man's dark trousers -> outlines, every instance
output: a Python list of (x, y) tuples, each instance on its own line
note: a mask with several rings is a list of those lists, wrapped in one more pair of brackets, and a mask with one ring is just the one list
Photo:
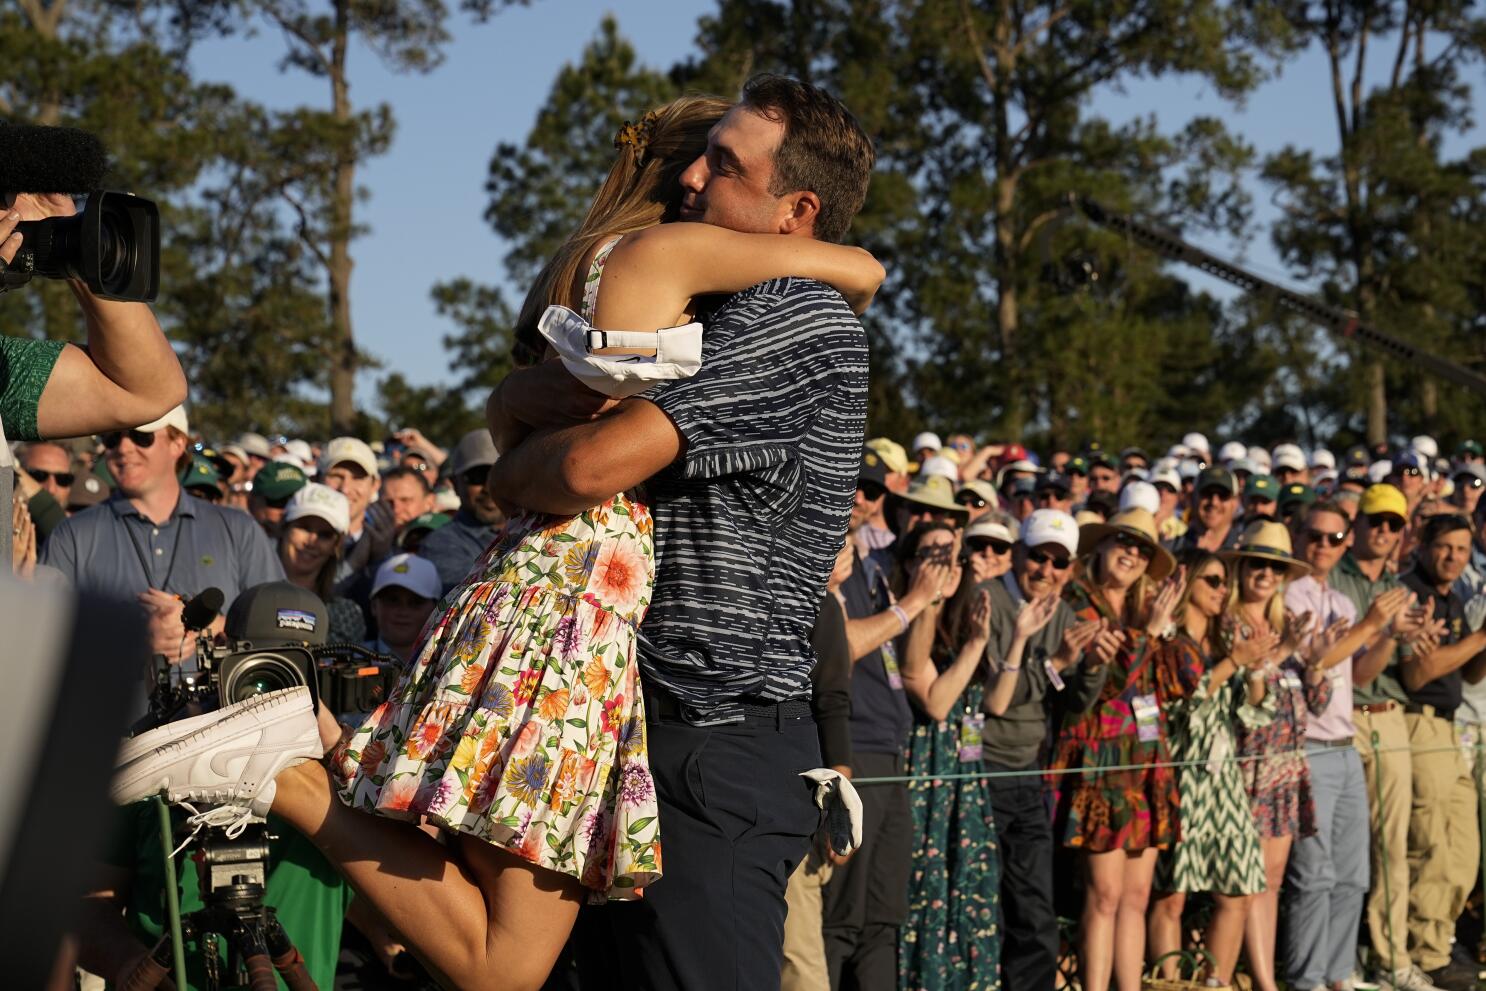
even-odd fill
[(637, 902), (615, 903), (585, 911), (574, 940), (583, 989), (644, 988), (653, 991), (766, 991), (779, 988), (788, 877), (806, 854), (821, 817), (812, 800), (812, 785), (798, 773), (819, 766), (820, 754), (815, 722), (809, 716), (764, 720), (753, 716), (744, 724), (696, 727), (676, 718), (647, 718), (648, 746), (659, 806), (663, 876)]
[(1002, 968), (1003, 986), (1014, 991), (1054, 991), (1060, 934), (1053, 902), (1053, 838), (1050, 816), (1041, 779), (1039, 775), (1021, 778), (989, 779), (991, 801), (1001, 861), (1001, 907), (1004, 920), (1003, 931)]
[[(861, 849), (844, 864), (836, 866), (822, 894), (825, 948), (833, 989), (856, 989), (860, 991), (893, 991), (897, 988), (898, 944), (900, 928), (906, 918), (913, 828), (906, 784), (900, 783), (862, 785), (858, 790), (863, 804), (863, 841)], [(856, 751), (852, 754), (854, 778), (899, 776), (904, 772), (900, 755)]]

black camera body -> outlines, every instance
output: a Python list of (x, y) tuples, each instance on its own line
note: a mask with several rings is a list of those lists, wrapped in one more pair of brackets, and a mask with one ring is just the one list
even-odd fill
[(160, 228), (158, 207), (152, 201), (121, 192), (93, 191), (80, 215), (18, 222), (17, 229), (23, 238), (22, 246), (0, 278), (0, 288), (11, 289), (27, 283), (33, 275), (56, 279), (78, 278), (98, 297), (111, 300), (153, 302), (159, 291)]

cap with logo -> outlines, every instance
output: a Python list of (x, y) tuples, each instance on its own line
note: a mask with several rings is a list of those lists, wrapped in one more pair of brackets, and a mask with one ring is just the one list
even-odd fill
[(337, 533), (344, 535), (349, 531), (350, 515), (349, 502), (343, 494), (322, 484), (311, 482), (304, 485), (289, 501), (285, 508), (284, 521), (287, 525), (299, 519), (313, 516), (328, 522)]
[(315, 645), (326, 644), (329, 634), (329, 623), (326, 606), (313, 592), (284, 580), (256, 585), (240, 593), (229, 608), (225, 624), (226, 635), (232, 640), (249, 640), (258, 647), (305, 642)]
[(323, 449), (319, 464), (322, 476), (336, 465), (346, 463), (353, 464), (359, 467), (369, 476), (378, 476), (378, 466), (375, 454), (367, 443), (355, 437), (343, 436), (332, 439)]
[(76, 476), (69, 490), (66, 509), (84, 509), (107, 499), (111, 490), (103, 480), (91, 474), (81, 474)]
[(1407, 521), (1408, 515), (1407, 499), (1399, 489), (1390, 484), (1375, 484), (1366, 489), (1362, 495), (1359, 505), (1359, 512), (1364, 515), (1387, 513), (1395, 515)]
[(1280, 493), (1280, 486), (1276, 479), (1267, 474), (1256, 474), (1249, 478), (1244, 489), (1244, 501), (1248, 501), (1256, 499), (1267, 501), (1276, 501)]
[(373, 598), (385, 588), (392, 586), (405, 588), (422, 598), (436, 600), (441, 597), (442, 586), (436, 566), (431, 561), (413, 554), (401, 553), (387, 558), (377, 569), (371, 592)]
[(215, 489), (220, 489), (221, 477), (216, 466), (208, 459), (200, 455), (194, 455), (189, 465), (181, 478), (181, 485), (187, 489), (200, 487)]
[(1315, 491), (1311, 486), (1301, 483), (1290, 483), (1281, 487), (1278, 503), (1278, 507), (1282, 515), (1288, 515), (1295, 510), (1303, 508), (1315, 502), (1317, 497)]
[(282, 461), (276, 461), (266, 464), (253, 478), (253, 492), (270, 501), (286, 500), (306, 485), (307, 479), (304, 472), (296, 465)]
[(1286, 469), (1299, 472), (1307, 470), (1307, 462), (1304, 454), (1297, 444), (1278, 444), (1272, 451), (1272, 470)]
[(408, 537), (413, 534), (421, 532), (425, 533), (435, 531), (448, 524), (452, 518), (450, 514), (439, 512), (421, 514), (404, 525), (398, 536), (398, 546), (405, 546)]
[(885, 436), (868, 440), (865, 446), (880, 456), (887, 472), (897, 474), (906, 474), (909, 470), (909, 458), (903, 446)]
[(947, 479), (953, 484), (959, 484), (959, 470), (954, 461), (941, 455), (935, 455), (924, 459), (919, 472), (919, 478), (935, 475), (941, 476)]
[(1473, 439), (1466, 439), (1459, 444), (1456, 450), (1456, 457), (1472, 456), (1479, 457), (1486, 456), (1480, 443)]
[(863, 450), (862, 460), (858, 476), (858, 482), (871, 482), (886, 488), (887, 467), (880, 455), (869, 447)]
[(1053, 509), (1038, 509), (1029, 515), (1022, 524), (1020, 539), (1024, 547), (1033, 548), (1052, 543), (1062, 547), (1072, 556), (1077, 554), (1079, 539), (1079, 526), (1074, 517), (1064, 511)]
[(1087, 476), (1089, 468), (1088, 462), (1086, 458), (1080, 455), (1076, 455), (1069, 458), (1064, 466), (1063, 471), (1066, 475), (1078, 475)]
[(1225, 443), (1220, 447), (1217, 458), (1220, 463), (1231, 467), (1231, 463), (1247, 456), (1247, 447), (1240, 441), (1230, 441)]

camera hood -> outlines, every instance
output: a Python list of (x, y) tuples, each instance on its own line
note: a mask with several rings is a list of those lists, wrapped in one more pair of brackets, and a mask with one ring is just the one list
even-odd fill
[(227, 614), (225, 631), (229, 639), (251, 641), (256, 648), (288, 644), (324, 645), (328, 641), (329, 627), (328, 610), (317, 595), (286, 581), (259, 584), (242, 592), (233, 603)]

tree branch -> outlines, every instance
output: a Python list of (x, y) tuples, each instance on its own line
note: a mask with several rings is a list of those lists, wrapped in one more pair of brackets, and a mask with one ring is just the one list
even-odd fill
[(1325, 42), (1332, 79), (1334, 108), (1338, 123), (1340, 144), (1345, 155), (1351, 132), (1349, 126), (1345, 95), (1346, 91), (1341, 68), (1341, 44), (1339, 23), (1332, 3), (1328, 2), (1327, 7), (1328, 15)]
[(1360, 129), (1363, 100), (1363, 76), (1371, 22), (1371, 9), (1367, 8), (1363, 16), (1361, 26), (1358, 34), (1356, 58), (1353, 77), (1351, 82), (1352, 126), (1354, 132)]
[(985, 54), (984, 46), (974, 22), (973, 14), (968, 0), (961, 0), (960, 5), (961, 17), (967, 38), (983, 78), (993, 93), (996, 88), (995, 74)]
[(1049, 30), (1057, 23), (1071, 14), (1072, 10), (1072, 5), (1066, 5), (1050, 13), (1043, 21), (1033, 27), (1020, 38), (1012, 48), (1012, 57), (1017, 60), (1024, 52), (1027, 44)]
[(306, 245), (322, 266), (328, 271), (330, 267), (330, 258), (310, 235), (309, 218), (305, 208), (294, 195), (289, 192), (287, 188), (281, 188), (280, 192), (283, 197), (294, 209), (299, 216), (298, 234), (302, 242)]
[(1399, 87), (1409, 45), (1410, 36), (1414, 13), (1414, 4), (1411, 0), (1406, 5), (1403, 22), (1400, 32), (1398, 47), (1393, 63), (1389, 87), (1391, 91), (1396, 91)]
[(291, 45), (296, 40), (309, 51), (315, 61), (326, 75), (330, 75), (332, 67), (330, 62), (317, 43), (310, 38), (300, 27), (292, 23), (276, 11), (269, 9), (266, 14), (291, 40)]
[(1055, 209), (1048, 210), (1036, 216), (1027, 226), (1019, 240), (1019, 249), (1024, 252), (1028, 250), (1035, 235), (1042, 226), (1063, 215), (1067, 212), (1067, 208), (1060, 207)]

